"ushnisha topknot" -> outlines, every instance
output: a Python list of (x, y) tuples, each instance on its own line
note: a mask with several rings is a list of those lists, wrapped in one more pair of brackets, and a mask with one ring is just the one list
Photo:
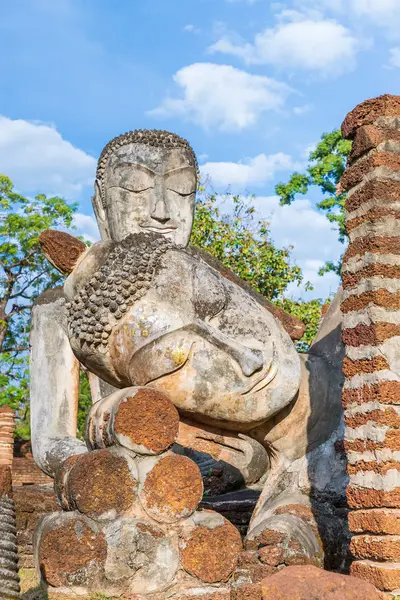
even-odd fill
[(104, 198), (103, 179), (106, 166), (108, 159), (113, 152), (123, 146), (132, 143), (137, 143), (155, 147), (169, 149), (178, 148), (182, 148), (188, 151), (193, 161), (193, 166), (196, 168), (197, 176), (199, 172), (197, 159), (192, 147), (187, 140), (173, 133), (163, 130), (133, 130), (120, 135), (114, 138), (103, 148), (97, 164), (96, 177), (100, 185), (102, 198), (104, 203)]

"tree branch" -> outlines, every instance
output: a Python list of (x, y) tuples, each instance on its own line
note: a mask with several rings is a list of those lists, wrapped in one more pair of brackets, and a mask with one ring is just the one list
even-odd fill
[(20, 292), (17, 292), (10, 296), (9, 299), (10, 300), (14, 299), (18, 297), (24, 297), (23, 295), (26, 290), (36, 281), (46, 273), (46, 269), (38, 274), (27, 284), (25, 286)]
[(25, 305), (23, 306), (13, 305), (11, 312), (5, 315), (5, 320), (7, 321), (13, 316), (16, 314), (18, 314), (25, 310), (31, 310), (33, 306), (34, 305)]
[(0, 354), (5, 353), (17, 353), (22, 351), (26, 351), (30, 350), (30, 347), (28, 346), (17, 346), (17, 347), (1, 349)]

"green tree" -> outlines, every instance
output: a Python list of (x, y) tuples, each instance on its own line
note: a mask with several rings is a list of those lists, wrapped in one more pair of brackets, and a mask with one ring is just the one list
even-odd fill
[(78, 438), (83, 440), (84, 438), (85, 424), (87, 415), (92, 405), (91, 390), (90, 391), (89, 381), (86, 373), (81, 368), (80, 373), (79, 389), (78, 406), (78, 413), (77, 434)]
[[(231, 196), (233, 207), (226, 215), (222, 213), (214, 194), (206, 194), (202, 188), (197, 202), (193, 230), (190, 243), (205, 250), (215, 257), (242, 279), (250, 283), (253, 288), (295, 316), (299, 317), (306, 324), (306, 332), (298, 346), (299, 351), (306, 351), (315, 335), (319, 323), (322, 300), (313, 300), (309, 302), (294, 301), (284, 295), (288, 285), (293, 282), (299, 285), (303, 280), (301, 269), (290, 262), (290, 253), (293, 248), (277, 249), (271, 241), (267, 222), (258, 220), (251, 198), (245, 198), (238, 196)], [(306, 283), (306, 288), (311, 289), (310, 285)]]
[[(317, 186), (325, 197), (317, 203), (317, 207), (326, 214), (328, 219), (338, 231), (339, 240), (343, 243), (348, 239), (344, 223), (344, 203), (346, 197), (344, 193), (337, 194), (337, 186), (345, 170), (347, 156), (350, 152), (352, 143), (343, 138), (340, 130), (333, 130), (332, 132), (322, 134), (320, 142), (309, 154), (308, 165), (305, 173), (293, 173), (287, 183), (281, 183), (276, 186), (275, 190), (280, 199), (281, 205), (290, 205), (294, 200), (297, 194), (307, 194), (311, 186)], [(339, 273), (341, 260), (337, 265), (330, 260), (320, 269), (320, 274), (330, 271)]]
[(35, 298), (46, 289), (60, 284), (64, 277), (47, 262), (39, 247), (38, 236), (44, 230), (51, 228), (70, 228), (78, 205), (69, 203), (57, 196), (47, 198), (41, 194), (33, 198), (27, 198), (14, 191), (12, 181), (4, 175), (0, 175), (0, 405), (9, 404), (18, 411), (18, 434), (26, 438), (29, 434), (29, 372), (28, 363), (30, 311)]
[(301, 270), (298, 266), (290, 264), (290, 253), (291, 247), (286, 249), (276, 249), (271, 240), (267, 222), (256, 220), (255, 211), (250, 199), (239, 196), (231, 196), (233, 208), (228, 214), (223, 214), (220, 209), (215, 195), (201, 194), (197, 202), (193, 229), (190, 244), (205, 250), (219, 260), (241, 278), (250, 283), (252, 287), (271, 300), (278, 299), (286, 289), (289, 283), (295, 282), (299, 285), (303, 279)]

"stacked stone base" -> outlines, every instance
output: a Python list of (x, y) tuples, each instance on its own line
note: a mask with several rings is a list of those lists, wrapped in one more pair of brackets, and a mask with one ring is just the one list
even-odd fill
[(34, 542), (36, 570), (49, 590), (77, 594), (100, 592), (108, 596), (125, 596), (137, 600), (145, 599), (160, 600), (170, 596), (177, 600), (188, 598), (221, 600), (229, 597), (229, 582), (236, 567), (242, 544), (238, 530), (222, 516), (210, 510), (196, 510), (203, 496), (202, 477), (196, 464), (187, 457), (174, 454), (168, 450), (177, 435), (179, 419), (175, 408), (166, 396), (145, 388), (131, 388), (116, 393), (117, 403), (110, 397), (94, 406), (88, 422), (87, 440), (92, 450), (86, 454), (72, 457), (65, 462), (56, 477), (56, 489), (63, 511), (45, 516), (38, 525)]

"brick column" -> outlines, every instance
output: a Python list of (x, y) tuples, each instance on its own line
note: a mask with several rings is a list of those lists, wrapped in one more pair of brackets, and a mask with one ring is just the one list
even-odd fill
[(11, 408), (7, 406), (0, 406), (0, 465), (12, 466), (13, 458), (14, 437), (13, 436), (14, 432), (15, 414)]
[(368, 580), (381, 590), (389, 592), (400, 589), (400, 96), (387, 95), (361, 103), (346, 118), (342, 126), (343, 136), (353, 140), (353, 149), (340, 187), (348, 193), (345, 209), (346, 225), (350, 240), (343, 262), (343, 340), (346, 346), (346, 355), (343, 367), (345, 378), (343, 393), (346, 428), (345, 441), (348, 463), (349, 483), (347, 493), (350, 508), (349, 523), (353, 536), (350, 548), (355, 559), (351, 567), (351, 574)]

